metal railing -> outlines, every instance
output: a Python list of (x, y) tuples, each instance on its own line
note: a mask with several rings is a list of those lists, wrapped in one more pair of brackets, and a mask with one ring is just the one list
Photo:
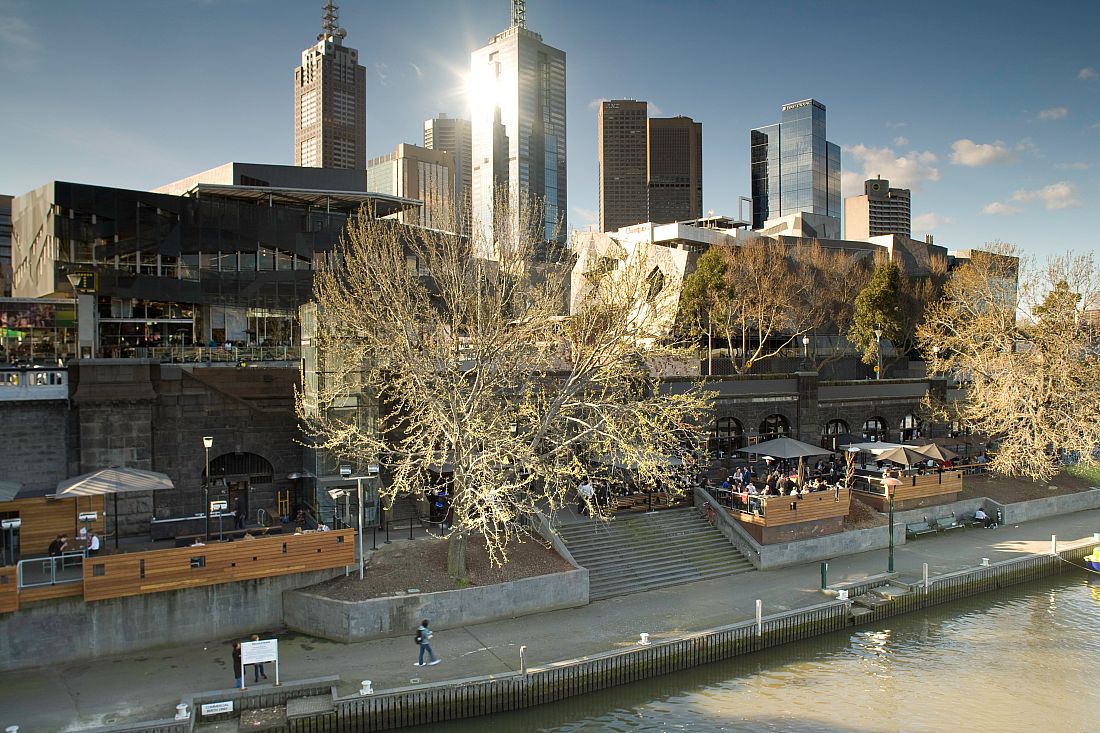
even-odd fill
[(21, 589), (71, 583), (78, 583), (83, 581), (83, 564), (85, 557), (83, 551), (63, 553), (59, 556), (28, 558), (19, 561), (17, 565), (18, 588)]
[(300, 349), (296, 346), (285, 345), (269, 347), (251, 346), (239, 347), (235, 346), (231, 348), (203, 346), (140, 347), (135, 349), (135, 357), (156, 359), (163, 362), (186, 363), (232, 363), (244, 361), (253, 362), (288, 361), (297, 361), (300, 357)]
[(0, 400), (66, 399), (68, 394), (67, 368), (56, 368), (24, 367), (8, 368), (0, 368)]

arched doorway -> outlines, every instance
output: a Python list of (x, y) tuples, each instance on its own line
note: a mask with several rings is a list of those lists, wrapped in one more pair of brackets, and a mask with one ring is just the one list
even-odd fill
[(716, 419), (711, 438), (711, 452), (729, 455), (744, 446), (744, 433), (742, 424), (736, 418), (730, 417)]
[(862, 425), (862, 433), (864, 440), (871, 442), (879, 442), (888, 440), (889, 436), (889, 431), (886, 421), (880, 417), (871, 417)]
[[(210, 474), (211, 486), (209, 496), (210, 500), (223, 499), (228, 502), (228, 512), (239, 508), (245, 518), (250, 516), (251, 508), (251, 491), (254, 486), (262, 484), (271, 484), (274, 480), (274, 470), (272, 464), (262, 456), (253, 453), (236, 452), (219, 455), (210, 460)], [(204, 470), (203, 475), (204, 483), (206, 478)]]
[(902, 419), (899, 426), (900, 430), (900, 436), (902, 441), (913, 440), (922, 436), (922, 424), (920, 420), (911, 414), (907, 414)]
[(839, 419), (829, 420), (823, 427), (821, 443), (822, 447), (838, 450), (838, 439), (842, 436), (850, 433), (849, 425), (843, 420)]
[(790, 425), (788, 419), (784, 416), (780, 414), (773, 414), (768, 416), (760, 423), (759, 432), (761, 442), (789, 435), (790, 431)]

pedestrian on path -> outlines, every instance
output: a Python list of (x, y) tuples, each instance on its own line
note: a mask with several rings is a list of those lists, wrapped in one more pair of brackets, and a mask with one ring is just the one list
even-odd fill
[(418, 628), (416, 634), (416, 640), (419, 646), (419, 654), (418, 661), (415, 666), (424, 666), (424, 656), (426, 650), (430, 660), (427, 664), (432, 665), (438, 664), (441, 660), (435, 658), (430, 643), (433, 633), (429, 626), (429, 619), (424, 619)]
[[(258, 662), (253, 664), (254, 678), (254, 683), (259, 683), (261, 676), (264, 681), (268, 679), (266, 674), (263, 662)], [(259, 635), (253, 634), (251, 637), (251, 641), (259, 641), (260, 639)]]
[(241, 643), (238, 641), (233, 641), (232, 654), (233, 674), (235, 681), (235, 687), (238, 689), (243, 689), (242, 653)]

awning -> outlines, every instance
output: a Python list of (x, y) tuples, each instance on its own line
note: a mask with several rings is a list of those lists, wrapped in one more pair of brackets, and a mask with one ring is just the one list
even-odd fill
[(741, 449), (739, 452), (786, 459), (822, 455), (829, 455), (835, 452), (830, 449), (815, 446), (787, 437), (781, 437)]
[(88, 496), (174, 489), (174, 484), (166, 474), (127, 467), (114, 466), (61, 481), (57, 487), (56, 496)]
[(18, 482), (0, 480), (0, 501), (9, 501), (13, 500), (22, 488)]

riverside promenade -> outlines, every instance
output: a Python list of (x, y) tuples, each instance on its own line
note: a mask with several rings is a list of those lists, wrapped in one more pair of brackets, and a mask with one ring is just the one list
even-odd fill
[[(411, 630), (402, 637), (345, 645), (292, 634), (279, 634), (282, 681), (340, 675), (339, 694), (353, 694), (362, 679), (372, 679), (376, 691), (408, 685), (515, 671), (519, 665), (519, 647), (526, 644), (528, 664), (532, 666), (633, 646), (643, 631), (656, 641), (755, 618), (755, 600), (762, 599), (765, 614), (807, 607), (825, 600), (820, 588), (819, 563), (803, 566), (749, 573), (598, 601), (585, 607), (460, 628), (437, 630), (432, 644), (444, 663), (433, 667), (414, 667), (416, 652)], [(73, 731), (115, 723), (170, 717), (183, 694), (233, 687), (228, 639), (212, 639), (208, 643), (160, 648), (129, 655), (0, 674), (0, 729), (19, 724), (21, 733), (41, 731)], [(924, 562), (933, 576), (978, 565), (983, 557), (995, 562), (1021, 556), (1049, 552), (1051, 534), (1063, 542), (1080, 540), (1100, 531), (1100, 509), (990, 530), (974, 528), (915, 539), (896, 549), (896, 568), (901, 581), (919, 582)], [(887, 552), (883, 550), (832, 559), (829, 563), (829, 584), (855, 581), (886, 572)], [(268, 664), (268, 674), (273, 682), (273, 666)]]

